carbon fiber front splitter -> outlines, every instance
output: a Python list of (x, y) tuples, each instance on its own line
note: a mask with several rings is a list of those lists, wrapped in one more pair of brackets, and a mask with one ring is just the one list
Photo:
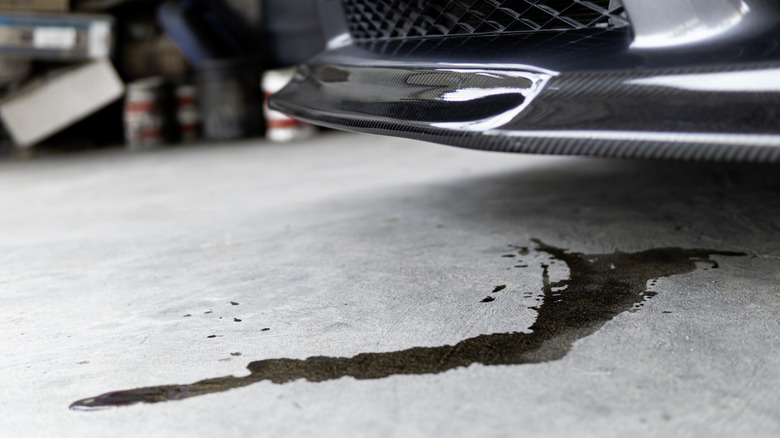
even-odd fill
[(780, 62), (725, 66), (561, 73), (515, 64), (395, 63), (378, 60), (354, 62), (327, 53), (300, 67), (293, 81), (272, 98), (271, 106), (294, 117), (333, 128), (411, 138), (476, 149), (526, 153), (580, 155), (607, 157), (780, 162)]

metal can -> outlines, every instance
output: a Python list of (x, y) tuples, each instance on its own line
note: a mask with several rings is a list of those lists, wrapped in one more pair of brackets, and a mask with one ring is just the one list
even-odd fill
[(315, 128), (310, 124), (283, 114), (268, 107), (268, 98), (274, 93), (278, 91), (286, 85), (292, 78), (294, 73), (294, 69), (281, 69), (277, 70), (270, 70), (264, 73), (262, 82), (262, 86), (264, 91), (264, 108), (266, 123), (266, 136), (269, 140), (277, 142), (286, 142), (305, 139), (311, 137), (315, 132)]
[(162, 144), (166, 141), (165, 81), (161, 78), (150, 78), (129, 83), (127, 87), (124, 109), (124, 121), (126, 148), (137, 150), (152, 148)]
[(200, 136), (200, 111), (197, 104), (197, 87), (193, 84), (186, 83), (177, 85), (174, 91), (176, 102), (176, 120), (178, 127), (178, 136), (181, 142), (191, 142), (197, 140)]

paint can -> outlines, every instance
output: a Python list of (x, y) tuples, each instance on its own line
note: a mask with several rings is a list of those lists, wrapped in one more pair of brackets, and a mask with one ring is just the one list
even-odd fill
[(265, 99), (264, 108), (266, 123), (266, 137), (270, 140), (276, 142), (287, 142), (309, 138), (315, 134), (316, 128), (310, 124), (290, 117), (280, 112), (270, 109), (268, 105), (268, 100), (271, 95), (284, 87), (292, 78), (294, 73), (294, 69), (279, 69), (277, 70), (270, 70), (264, 73), (262, 83)]
[(126, 147), (133, 150), (139, 150), (153, 148), (165, 143), (166, 137), (166, 99), (165, 80), (155, 77), (132, 82), (127, 85), (124, 107), (124, 124)]
[(181, 142), (186, 143), (196, 141), (200, 136), (200, 111), (197, 102), (197, 87), (191, 83), (181, 83), (175, 86), (174, 93), (176, 104), (176, 112), (175, 116), (178, 129), (178, 137)]

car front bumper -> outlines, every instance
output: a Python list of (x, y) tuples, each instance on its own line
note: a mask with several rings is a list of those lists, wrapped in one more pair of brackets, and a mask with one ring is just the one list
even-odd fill
[[(273, 97), (271, 106), (302, 120), (340, 129), (413, 138), (451, 145), (496, 151), (617, 157), (780, 162), (780, 46), (777, 26), (692, 44), (667, 43), (658, 47), (637, 47), (637, 40), (648, 46), (653, 40), (639, 38), (636, 29), (463, 36), (398, 40), (354, 41), (336, 25), (328, 50), (298, 68), (294, 81)], [(338, 22), (339, 2), (331, 0), (323, 3), (331, 22)]]

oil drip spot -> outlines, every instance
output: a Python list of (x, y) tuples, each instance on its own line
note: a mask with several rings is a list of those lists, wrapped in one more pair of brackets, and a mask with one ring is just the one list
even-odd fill
[[(659, 248), (635, 253), (587, 254), (569, 252), (535, 240), (536, 251), (548, 254), (551, 261), (562, 261), (569, 269), (569, 279), (551, 282), (550, 264), (542, 264), (542, 293), (537, 296), (538, 305), (530, 307), (539, 313), (529, 332), (516, 332), (481, 335), (461, 341), (456, 344), (436, 347), (419, 347), (384, 353), (362, 353), (352, 357), (310, 357), (304, 360), (280, 358), (255, 361), (248, 364), (249, 375), (244, 377), (224, 376), (181, 385), (164, 385), (112, 392), (74, 402), (69, 408), (76, 410), (94, 410), (117, 406), (178, 400), (232, 389), (263, 381), (281, 384), (301, 379), (318, 382), (350, 376), (356, 379), (378, 379), (393, 375), (434, 374), (477, 363), (485, 365), (515, 365), (548, 362), (563, 358), (575, 342), (596, 332), (606, 323), (622, 312), (636, 312), (645, 300), (656, 293), (645, 290), (648, 280), (693, 272), (699, 262), (708, 262), (713, 267), (718, 266), (709, 256), (741, 256), (746, 254), (703, 249)], [(522, 256), (530, 252), (527, 248), (509, 245)]]

